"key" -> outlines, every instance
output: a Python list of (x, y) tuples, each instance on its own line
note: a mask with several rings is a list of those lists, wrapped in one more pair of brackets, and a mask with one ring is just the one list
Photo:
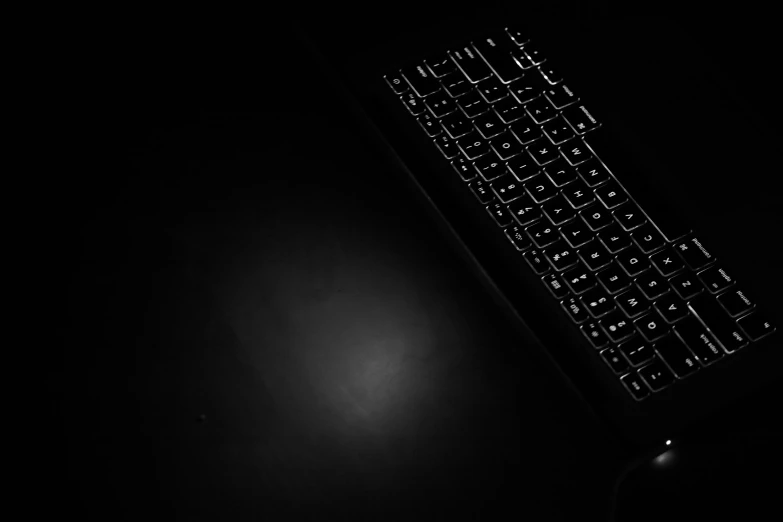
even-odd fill
[(630, 239), (625, 231), (616, 223), (612, 223), (599, 232), (598, 236), (602, 243), (606, 246), (610, 253), (615, 254), (620, 251), (629, 246), (631, 243)]
[(715, 260), (714, 256), (706, 249), (696, 237), (692, 237), (687, 239), (679, 241), (675, 244), (675, 250), (682, 256), (685, 261), (692, 269), (697, 270), (706, 266)]
[(591, 272), (581, 262), (574, 267), (566, 271), (563, 275), (563, 279), (574, 294), (578, 295), (595, 286), (595, 279)]
[(593, 193), (580, 178), (579, 179), (571, 183), (563, 189), (562, 193), (574, 208), (581, 208), (591, 203), (595, 200)]
[(457, 99), (457, 104), (468, 118), (473, 118), (488, 111), (490, 107), (476, 91), (472, 89), (472, 91), (464, 95)]
[(383, 76), (392, 89), (396, 94), (402, 94), (409, 89), (408, 85), (403, 79), (402, 75), (398, 73), (393, 73)]
[(507, 168), (521, 181), (524, 181), (529, 179), (540, 172), (540, 168), (530, 156), (526, 153), (521, 153), (507, 161)]
[(456, 109), (456, 105), (452, 98), (448, 94), (441, 90), (431, 95), (425, 99), (425, 103), (428, 108), (434, 117), (439, 118), (455, 111)]
[(620, 345), (619, 350), (626, 358), (632, 366), (637, 367), (642, 365), (654, 357), (655, 354), (653, 348), (647, 343), (640, 338), (636, 337)]
[(543, 255), (537, 250), (529, 250), (522, 255), (527, 261), (536, 274), (541, 275), (549, 271), (550, 270), (550, 266)]
[(492, 148), (501, 159), (506, 160), (524, 151), (524, 147), (514, 135), (509, 131), (505, 131), (490, 141)]
[(484, 60), (479, 56), (471, 46), (464, 46), (449, 53), (452, 59), (472, 83), (476, 83), (490, 76), (491, 71)]
[(553, 145), (558, 145), (574, 137), (575, 135), (573, 131), (560, 116), (556, 116), (543, 125), (543, 131)]
[(453, 61), (447, 55), (441, 57), (424, 60), (433, 76), (437, 78), (443, 77), (457, 69)]
[(486, 38), (474, 42), (474, 47), (499, 77), (506, 83), (514, 80), (522, 75), (523, 71), (512, 57), (511, 52), (513, 44), (504, 38)]
[(526, 250), (532, 246), (532, 243), (529, 237), (524, 232), (522, 228), (517, 225), (513, 225), (505, 229), (506, 235), (519, 252)]
[(615, 309), (615, 305), (613, 300), (609, 296), (601, 287), (596, 286), (584, 293), (581, 297), (582, 302), (593, 317), (598, 318)]
[(485, 181), (491, 181), (503, 176), (510, 175), (502, 162), (492, 155), (488, 154), (478, 158), (475, 162), (475, 167), (476, 169)]
[(661, 234), (651, 223), (647, 222), (633, 231), (632, 238), (641, 251), (647, 254), (652, 252), (661, 247), (665, 243), (665, 239)]
[(487, 208), (488, 212), (491, 214), (498, 226), (503, 227), (507, 226), (512, 223), (513, 219), (505, 206), (498, 202), (492, 202)]
[(619, 352), (614, 347), (609, 347), (600, 352), (603, 359), (614, 372), (614, 373), (619, 374), (623, 373), (628, 370), (629, 366), (627, 362)]
[(732, 285), (734, 282), (733, 278), (720, 266), (712, 266), (698, 274), (704, 285), (711, 293), (716, 293)]
[(743, 291), (735, 288), (719, 296), (718, 295), (718, 300), (730, 315), (735, 317), (743, 314), (755, 306), (755, 303), (749, 299)]
[(572, 247), (577, 248), (586, 243), (592, 239), (592, 233), (583, 221), (579, 220), (573, 220), (573, 221), (561, 227), (561, 234), (568, 242)]
[(669, 287), (666, 280), (656, 272), (652, 270), (648, 270), (636, 278), (636, 283), (648, 299), (653, 300), (669, 291)]
[(652, 263), (658, 271), (661, 274), (666, 277), (670, 276), (684, 268), (684, 264), (680, 258), (674, 252), (671, 248), (667, 248), (650, 257)]
[(597, 274), (597, 278), (608, 292), (611, 294), (615, 294), (631, 285), (631, 280), (619, 266), (614, 262), (612, 262), (603, 270)]
[(511, 203), (508, 207), (516, 220), (521, 225), (527, 225), (539, 219), (542, 215), (540, 208), (532, 199), (529, 195), (525, 194)]
[(524, 70), (528, 70), (533, 68), (536, 64), (530, 60), (530, 59), (524, 51), (524, 48), (518, 50), (511, 53), (512, 56), (519, 66)]
[(655, 313), (651, 313), (634, 320), (634, 324), (639, 331), (648, 342), (654, 342), (668, 333), (669, 329), (669, 325)]
[(425, 97), (436, 92), (440, 89), (440, 85), (427, 67), (420, 65), (413, 68), (403, 69), (402, 74), (407, 81), (419, 97)]
[(508, 86), (509, 90), (515, 99), (521, 104), (525, 104), (539, 97), (541, 93), (541, 88), (540, 81), (533, 74), (525, 74), (524, 76), (512, 82)]
[(525, 183), (525, 187), (529, 193), (537, 203), (542, 203), (556, 194), (557, 190), (549, 178), (542, 174), (538, 174)]
[(611, 340), (616, 343), (635, 334), (635, 330), (631, 320), (625, 317), (620, 311), (614, 310), (603, 317), (599, 322), (604, 329)]
[(533, 65), (538, 65), (542, 63), (547, 59), (542, 55), (539, 49), (535, 45), (530, 44), (523, 46), (523, 51)]
[(561, 194), (558, 194), (543, 204), (542, 209), (544, 213), (554, 225), (558, 226), (574, 218), (576, 214), (573, 209)]
[(682, 320), (674, 326), (674, 331), (679, 337), (691, 350), (703, 365), (708, 365), (720, 359), (724, 354), (719, 345), (715, 340), (710, 331), (705, 328), (695, 317), (690, 316)]
[(530, 236), (535, 244), (539, 248), (543, 248), (559, 240), (559, 235), (556, 228), (545, 221), (541, 221), (526, 228), (526, 231)]
[(561, 239), (546, 248), (544, 253), (555, 270), (562, 271), (578, 262), (578, 258), (575, 251), (574, 251)]
[(459, 150), (456, 144), (456, 142), (444, 134), (441, 134), (433, 140), (436, 144), (444, 156), (449, 160), (455, 157), (459, 154)]
[(553, 86), (561, 82), (563, 78), (557, 70), (553, 68), (549, 65), (543, 65), (539, 67), (540, 73), (544, 79), (548, 84)]
[(487, 103), (493, 103), (509, 95), (509, 94), (505, 86), (501, 81), (494, 76), (481, 81), (476, 86), (479, 93), (480, 93)]
[(525, 144), (529, 144), (539, 139), (543, 136), (539, 128), (532, 121), (529, 116), (526, 116), (512, 124), (510, 128), (511, 130), (521, 143)]
[(579, 99), (567, 85), (563, 83), (557, 84), (559, 85), (550, 86), (545, 89), (544, 94), (553, 106), (558, 109), (562, 109), (578, 101)]
[(624, 190), (613, 180), (611, 180), (594, 190), (596, 194), (607, 209), (613, 209), (628, 200), (627, 196)]
[(631, 246), (618, 254), (616, 258), (618, 262), (629, 275), (633, 277), (647, 269), (650, 266), (648, 258), (644, 256), (636, 246)]
[(580, 211), (581, 216), (591, 229), (597, 231), (613, 222), (610, 212), (598, 205), (594, 205)]
[(674, 294), (673, 292), (670, 292), (656, 300), (654, 306), (668, 323), (674, 323), (682, 319), (688, 315), (688, 308), (685, 302)]
[(580, 301), (575, 298), (571, 297), (563, 301), (562, 305), (568, 313), (571, 318), (574, 322), (578, 324), (583, 322), (589, 318), (589, 315), (584, 307)]
[(612, 258), (604, 246), (598, 241), (592, 240), (579, 249), (579, 254), (590, 269), (595, 271), (611, 262)]
[(528, 147), (528, 151), (537, 163), (542, 166), (547, 164), (559, 158), (557, 148), (542, 141), (531, 144)]
[(489, 203), (494, 197), (488, 183), (486, 183), (479, 179), (477, 179), (469, 184), (472, 191), (479, 201), (480, 203), (485, 204)]
[(561, 299), (565, 297), (569, 293), (567, 287), (563, 284), (561, 280), (556, 274), (552, 273), (543, 277), (542, 280), (547, 287), (556, 299)]
[(597, 322), (589, 322), (580, 327), (583, 333), (595, 348), (601, 348), (609, 343), (609, 339), (600, 327)]
[(575, 131), (578, 134), (582, 135), (601, 126), (582, 104), (574, 104), (564, 109), (562, 114)]
[(462, 157), (457, 157), (452, 161), (452, 165), (455, 170), (460, 176), (463, 181), (469, 181), (473, 180), (476, 176), (476, 170), (470, 162), (466, 160)]
[(441, 119), (441, 124), (451, 138), (456, 139), (461, 137), (467, 134), (473, 130), (473, 127), (469, 119), (468, 119), (462, 114), (458, 112), (454, 112)]
[(640, 401), (649, 396), (650, 391), (645, 383), (635, 371), (622, 377), (621, 381), (630, 393), (635, 399)]
[(649, 309), (649, 302), (637, 287), (631, 287), (628, 291), (624, 292), (615, 298), (617, 303), (621, 309), (628, 317), (633, 318), (645, 312)]
[(426, 108), (422, 100), (417, 97), (413, 92), (406, 92), (401, 98), (401, 99), (409, 111), (413, 116), (418, 116), (425, 112)]
[(425, 113), (417, 119), (428, 135), (428, 136), (432, 137), (436, 136), (442, 132), (442, 128), (439, 123), (439, 121), (430, 114)]
[(641, 211), (634, 203), (628, 201), (618, 206), (613, 212), (615, 218), (625, 230), (630, 231), (635, 229), (645, 223), (646, 219)]
[(638, 371), (639, 374), (648, 386), (654, 391), (660, 391), (674, 382), (674, 377), (670, 371), (665, 367), (661, 361), (657, 359), (653, 359), (652, 362)]
[(473, 160), (489, 152), (490, 148), (488, 143), (475, 131), (456, 141), (459, 147), (468, 160)]
[(670, 285), (682, 299), (687, 300), (701, 292), (703, 289), (696, 275), (691, 272), (685, 272), (674, 277), (669, 280)]
[(592, 157), (591, 153), (584, 143), (578, 140), (572, 140), (564, 144), (560, 148), (560, 152), (568, 161), (572, 165), (576, 166), (586, 161)]
[(610, 173), (606, 168), (597, 158), (593, 157), (577, 167), (577, 171), (584, 181), (591, 187), (595, 187), (609, 180), (610, 178)]
[(743, 347), (747, 344), (748, 340), (742, 331), (737, 327), (736, 323), (725, 310), (721, 308), (713, 297), (704, 293), (688, 301), (688, 305), (690, 309), (697, 317), (712, 333), (726, 351), (730, 353)]
[(526, 33), (522, 32), (517, 29), (510, 28), (506, 28), (506, 33), (516, 45), (521, 46), (529, 42), (529, 38)]
[(458, 97), (472, 91), (472, 84), (467, 79), (461, 71), (454, 71), (441, 78), (441, 83), (449, 94), (453, 97)]
[(526, 194), (523, 184), (514, 178), (513, 174), (507, 173), (493, 181), (490, 185), (499, 200), (504, 203), (508, 203)]
[(538, 97), (525, 105), (526, 110), (531, 117), (537, 124), (541, 124), (554, 118), (558, 113), (545, 97)]
[(739, 325), (752, 340), (756, 341), (770, 334), (777, 329), (758, 312), (754, 312), (738, 320)]
[(508, 97), (494, 104), (494, 109), (495, 111), (504, 123), (509, 124), (520, 119), (527, 115), (527, 114), (523, 106), (516, 101), (513, 97)]
[(696, 358), (677, 336), (670, 334), (656, 342), (654, 346), (655, 350), (663, 361), (669, 366), (677, 378), (682, 379), (693, 373), (699, 369), (699, 364)]
[(577, 175), (575, 169), (569, 165), (561, 158), (548, 164), (544, 169), (546, 173), (556, 186), (561, 187), (577, 179)]

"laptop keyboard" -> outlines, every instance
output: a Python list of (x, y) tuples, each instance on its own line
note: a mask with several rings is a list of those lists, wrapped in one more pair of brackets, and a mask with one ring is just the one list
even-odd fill
[(563, 313), (583, 334), (609, 369), (635, 399), (640, 400), (700, 371), (775, 331), (728, 267), (723, 266), (691, 231), (657, 216), (653, 221), (591, 147), (591, 133), (602, 125), (542, 51), (521, 32), (509, 29), (493, 37), (485, 38), (386, 75), (385, 80), (466, 187), (509, 240), (507, 255), (520, 255), (520, 264), (533, 271), (563, 308)]

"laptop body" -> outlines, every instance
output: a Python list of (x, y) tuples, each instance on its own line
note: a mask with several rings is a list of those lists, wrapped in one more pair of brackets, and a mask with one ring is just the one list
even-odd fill
[[(776, 191), (762, 189), (774, 178), (776, 130), (768, 117), (734, 91), (737, 71), (743, 66), (724, 54), (729, 65), (717, 63), (692, 27), (645, 20), (605, 22), (534, 19), (512, 8), (452, 18), (413, 12), (358, 28), (343, 30), (336, 24), (302, 24), (299, 31), (321, 66), (318, 78), (332, 86), (325, 99), (344, 104), (384, 159), (397, 167), (401, 179), (430, 214), (527, 342), (561, 370), (564, 383), (635, 452), (660, 451), (670, 440), (704, 436), (742, 423), (763, 422), (773, 415), (779, 382), (781, 305), (780, 254), (774, 225), (781, 222)], [(627, 317), (636, 329), (620, 340), (593, 345), (587, 326), (592, 324), (602, 336), (612, 336), (602, 314), (576, 321), (569, 314), (568, 299), (589, 306), (562, 277), (573, 267), (557, 268), (545, 248), (538, 248), (528, 224), (515, 220), (501, 227), (470, 187), (475, 180), (491, 185), (478, 171), (467, 181), (455, 171), (454, 160), (465, 156), (463, 149), (448, 158), (402, 99), (405, 94), (416, 94), (416, 79), (405, 77), (442, 59), (456, 61), (452, 54), (489, 38), (512, 38), (519, 33), (536, 48), (579, 99), (571, 107), (596, 120), (596, 129), (573, 137), (607, 169), (665, 239), (660, 247), (644, 254), (651, 271), (669, 282), (683, 273), (696, 274), (701, 296), (714, 300), (729, 292), (741, 292), (751, 306), (721, 324), (695, 313), (698, 296), (682, 297), (688, 316), (717, 352), (714, 360), (697, 356), (690, 345), (694, 367), (673, 369), (663, 361), (672, 381), (656, 390), (643, 378), (647, 391), (636, 397), (624, 377), (646, 368), (650, 359), (635, 365), (621, 352), (626, 368), (615, 371), (603, 353), (638, 339), (650, 347), (655, 362), (668, 347), (644, 336), (643, 327), (655, 321), (677, 342), (687, 344), (676, 325), (660, 315), (653, 297), (643, 315)], [(650, 258), (665, 251), (674, 252), (684, 271), (663, 275)], [(768, 333), (747, 332), (737, 321), (754, 314), (770, 327)], [(511, 225), (523, 230), (530, 245), (517, 248), (506, 232)], [(544, 259), (545, 273), (538, 273), (525, 255), (535, 250)], [(727, 286), (712, 292), (705, 270), (722, 277)], [(684, 243), (697, 251), (695, 260), (674, 250)], [(558, 295), (545, 278), (553, 275), (568, 294)], [(608, 293), (618, 312), (621, 292)], [(393, 82), (401, 77), (405, 92), (396, 92)], [(545, 162), (535, 166), (551, 180)], [(587, 186), (601, 203), (596, 186)], [(638, 289), (636, 275), (628, 288)], [(740, 338), (731, 342), (732, 327)], [(721, 313), (730, 311), (718, 300)], [(516, 177), (523, 185), (532, 178)], [(606, 291), (601, 280), (594, 287)], [(474, 167), (476, 158), (465, 158)]]

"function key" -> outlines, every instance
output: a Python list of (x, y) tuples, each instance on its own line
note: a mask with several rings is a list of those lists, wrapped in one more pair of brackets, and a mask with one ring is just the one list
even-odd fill
[(593, 317), (599, 318), (615, 309), (614, 302), (602, 288), (597, 286), (585, 292), (581, 297), (581, 300)]
[(513, 133), (509, 131), (505, 131), (491, 140), (491, 146), (500, 159), (506, 160), (524, 151), (524, 147), (519, 141)]
[(547, 247), (545, 254), (555, 270), (562, 271), (578, 262), (576, 251), (572, 250), (562, 239)]
[(592, 239), (592, 232), (583, 221), (577, 219), (561, 227), (560, 231), (562, 235), (572, 247), (576, 248), (586, 243)]
[(654, 391), (659, 391), (674, 382), (674, 377), (670, 371), (666, 368), (660, 360), (654, 359), (651, 363), (639, 370), (638, 372), (647, 385)]
[(630, 245), (631, 241), (626, 232), (617, 223), (613, 223), (601, 230), (598, 236), (601, 241), (613, 255), (614, 254), (622, 250)]
[(510, 83), (508, 87), (511, 93), (517, 101), (523, 104), (527, 103), (541, 95), (541, 88), (540, 81), (532, 75), (528, 74)]
[(522, 46), (530, 41), (529, 36), (524, 32), (517, 29), (510, 28), (506, 28), (506, 33), (510, 38), (512, 42), (519, 46)]
[(561, 152), (565, 158), (569, 161), (570, 164), (576, 166), (590, 159), (592, 155), (588, 148), (583, 142), (577, 140), (573, 140), (565, 144), (560, 147)]
[(587, 110), (584, 105), (572, 105), (563, 110), (563, 116), (579, 135), (584, 134), (596, 128), (600, 125), (592, 115)]
[(472, 85), (460, 71), (454, 71), (441, 78), (441, 82), (448, 93), (453, 97), (458, 97), (464, 95), (472, 90)]
[(459, 154), (459, 150), (456, 144), (456, 142), (444, 134), (442, 134), (433, 139), (439, 149), (446, 158), (450, 160), (455, 157)]
[(528, 56), (524, 51), (524, 48), (512, 51), (511, 55), (517, 63), (523, 70), (527, 70), (531, 69), (536, 65)]
[(648, 343), (644, 342), (641, 338), (637, 337), (622, 344), (619, 348), (620, 352), (628, 359), (632, 366), (636, 367), (640, 366), (653, 358), (655, 354), (653, 348)]
[(561, 116), (557, 116), (543, 125), (543, 130), (545, 134), (554, 145), (558, 145), (574, 137), (574, 133), (570, 126), (565, 123)]
[(748, 298), (744, 291), (735, 288), (727, 292), (718, 296), (718, 300), (721, 304), (731, 316), (738, 316), (746, 312), (754, 307), (755, 303)]
[(676, 255), (672, 249), (667, 247), (656, 254), (650, 256), (650, 260), (659, 273), (667, 277), (681, 270), (685, 265), (677, 254)]
[(539, 97), (524, 105), (528, 113), (538, 125), (550, 120), (557, 115), (557, 111), (549, 102), (545, 97)]
[(598, 205), (594, 205), (581, 211), (580, 214), (591, 229), (598, 230), (612, 223), (613, 221), (610, 212)]
[(441, 90), (425, 99), (425, 103), (434, 117), (439, 118), (455, 111), (456, 107), (454, 100), (443, 91)]
[(432, 137), (436, 136), (441, 133), (443, 129), (439, 123), (439, 121), (430, 114), (425, 113), (417, 119), (428, 135), (428, 136)]
[(763, 315), (757, 312), (751, 314), (738, 320), (739, 325), (750, 338), (756, 341), (775, 331), (776, 329)]
[(563, 274), (563, 279), (575, 294), (580, 294), (596, 285), (595, 279), (590, 270), (580, 263), (579, 265), (570, 269)]
[(635, 276), (650, 267), (649, 259), (635, 246), (631, 246), (618, 254), (616, 259), (625, 271), (631, 276)]
[(625, 230), (630, 231), (640, 226), (646, 222), (646, 218), (638, 206), (631, 202), (627, 201), (616, 208), (613, 213), (615, 218)]
[(542, 253), (537, 250), (529, 250), (523, 254), (524, 257), (536, 274), (541, 275), (549, 271), (550, 267)]
[(577, 179), (577, 175), (575, 169), (569, 165), (561, 158), (548, 164), (545, 168), (545, 172), (549, 177), (558, 187), (563, 186)]
[(681, 379), (693, 373), (699, 369), (699, 365), (698, 361), (691, 351), (685, 346), (677, 336), (671, 334), (656, 342), (654, 346), (656, 351), (661, 358), (673, 371), (676, 376)]
[(540, 172), (540, 168), (528, 154), (519, 154), (508, 161), (507, 165), (509, 170), (520, 180), (524, 181), (539, 173)]
[(469, 118), (473, 118), (487, 111), (491, 108), (475, 90), (472, 91), (457, 99), (457, 103), (464, 113)]
[(583, 305), (575, 298), (571, 297), (563, 301), (562, 305), (565, 309), (573, 321), (578, 324), (583, 322), (590, 317)]
[(648, 387), (636, 372), (632, 372), (622, 377), (621, 381), (626, 388), (635, 399), (640, 401), (649, 396), (650, 391)]
[(473, 120), (473, 122), (477, 130), (481, 133), (484, 138), (489, 139), (504, 131), (504, 126), (503, 122), (495, 112), (487, 112)]
[(501, 227), (505, 227), (509, 225), (513, 222), (513, 219), (505, 205), (503, 205), (497, 201), (492, 203), (487, 207), (487, 211), (491, 214), (497, 225)]
[(594, 191), (604, 205), (607, 209), (613, 209), (628, 200), (627, 196), (625, 192), (616, 181), (610, 179), (610, 181), (599, 187)]
[(539, 65), (547, 60), (546, 59), (535, 45), (527, 44), (522, 49), (524, 53), (527, 57), (529, 61), (535, 65)]
[(542, 137), (541, 129), (533, 123), (529, 116), (525, 115), (525, 116), (511, 125), (510, 129), (522, 144), (529, 144), (537, 140)]
[(525, 183), (525, 187), (536, 203), (542, 203), (553, 196), (557, 193), (557, 189), (548, 177), (542, 174), (539, 174)]
[(485, 204), (489, 203), (494, 197), (488, 183), (486, 183), (479, 179), (478, 179), (470, 183), (470, 187), (472, 191), (479, 201), (480, 203)]
[(471, 46), (464, 46), (449, 53), (451, 57), (457, 65), (473, 84), (491, 76), (491, 71), (486, 63), (476, 52)]
[(631, 280), (619, 266), (614, 262), (613, 262), (603, 270), (596, 275), (598, 279), (609, 293), (614, 294), (630, 286)]
[(662, 297), (656, 300), (654, 306), (667, 322), (674, 323), (682, 319), (688, 315), (688, 308), (685, 302), (677, 296), (672, 291)]
[(530, 239), (518, 225), (513, 225), (505, 229), (505, 233), (517, 250), (522, 251), (526, 250), (532, 246), (532, 243)]
[(540, 72), (547, 83), (553, 86), (561, 82), (563, 78), (557, 70), (548, 65), (543, 65), (539, 67)]
[(441, 119), (441, 124), (448, 134), (455, 139), (459, 138), (472, 131), (473, 131), (473, 127), (469, 119), (465, 117), (462, 113), (454, 112)]
[(456, 67), (453, 61), (447, 55), (437, 58), (427, 59), (425, 62), (433, 76), (440, 78), (456, 70)]
[(669, 331), (669, 327), (667, 323), (655, 313), (651, 313), (635, 320), (634, 323), (636, 327), (647, 341), (654, 342), (666, 335)]
[(457, 157), (456, 159), (452, 161), (452, 165), (463, 181), (470, 181), (476, 177), (476, 170), (470, 162), (461, 157)]
[(512, 174), (508, 173), (493, 181), (490, 185), (499, 200), (504, 203), (508, 203), (526, 194), (522, 183), (517, 180)]
[(683, 258), (688, 265), (695, 270), (699, 269), (706, 266), (714, 261), (714, 257), (701, 243), (698, 238), (692, 237), (675, 243), (675, 249)]
[(565, 297), (569, 293), (567, 287), (563, 283), (561, 279), (556, 274), (552, 273), (551, 274), (544, 276), (542, 280), (547, 288), (548, 288), (555, 298), (559, 300)]
[(695, 319), (697, 318), (691, 316), (682, 320), (674, 326), (674, 330), (680, 338), (690, 349), (705, 366), (721, 358), (724, 354), (711, 332)]
[(577, 171), (587, 184), (591, 187), (595, 187), (609, 180), (610, 178), (610, 173), (602, 163), (596, 158), (592, 158), (577, 167)]
[(631, 234), (634, 241), (644, 253), (650, 253), (661, 247), (665, 242), (665, 240), (659, 231), (652, 224), (648, 222), (639, 227)]
[(720, 266), (712, 266), (698, 274), (707, 289), (712, 293), (716, 293), (732, 285), (734, 282), (733, 278)]
[(702, 292), (703, 288), (695, 274), (691, 272), (684, 272), (670, 279), (670, 285), (681, 298), (687, 300)]
[(621, 374), (628, 370), (629, 366), (628, 363), (615, 347), (610, 347), (600, 352), (603, 359), (612, 370), (617, 374)]
[(595, 348), (600, 348), (607, 345), (609, 343), (609, 339), (600, 327), (597, 322), (589, 322), (581, 327), (583, 333)]
[(436, 92), (440, 89), (440, 85), (433, 74), (424, 65), (422, 65), (402, 70), (402, 74), (414, 90), (418, 96), (425, 97)]
[(571, 89), (565, 83), (561, 83), (554, 86), (549, 86), (544, 90), (544, 94), (553, 105), (558, 109), (562, 109), (574, 103), (579, 99)]
[(402, 75), (399, 73), (394, 73), (383, 76), (387, 82), (396, 94), (401, 94), (407, 91), (409, 87), (407, 83), (403, 79)]
[(476, 169), (485, 181), (491, 181), (502, 176), (506, 176), (509, 175), (507, 170), (503, 164), (495, 157), (493, 155), (487, 154), (476, 160), (474, 164)]
[(413, 116), (418, 116), (425, 112), (426, 110), (425, 106), (423, 101), (419, 98), (412, 92), (407, 92), (401, 96), (401, 99), (409, 111)]
[(540, 218), (542, 214), (540, 207), (534, 202), (530, 196), (526, 194), (516, 200), (509, 205), (509, 209), (512, 213), (514, 217), (520, 225), (527, 225)]
[(619, 306), (628, 317), (635, 317), (649, 309), (649, 303), (645, 296), (636, 287), (632, 287), (628, 291), (624, 292), (615, 298)]
[(516, 101), (513, 97), (508, 97), (494, 104), (494, 109), (504, 123), (509, 124), (527, 115), (527, 114), (523, 106)]

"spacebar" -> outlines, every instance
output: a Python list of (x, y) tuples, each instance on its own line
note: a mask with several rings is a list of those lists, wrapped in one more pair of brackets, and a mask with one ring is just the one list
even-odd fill
[(692, 232), (689, 224), (654, 183), (649, 170), (639, 168), (634, 160), (625, 149), (624, 144), (613, 140), (602, 128), (586, 136), (585, 140), (596, 156), (603, 161), (609, 170), (626, 189), (630, 195), (670, 242)]

